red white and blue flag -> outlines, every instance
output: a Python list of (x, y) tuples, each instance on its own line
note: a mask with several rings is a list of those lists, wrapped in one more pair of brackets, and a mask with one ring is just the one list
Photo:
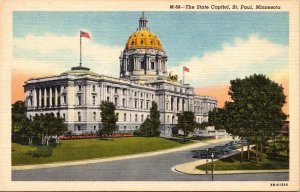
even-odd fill
[(184, 66), (183, 69), (183, 71), (188, 72), (190, 72), (189, 68), (188, 68)]
[(87, 38), (91, 38), (89, 33), (88, 32), (80, 31), (80, 36), (83, 37)]

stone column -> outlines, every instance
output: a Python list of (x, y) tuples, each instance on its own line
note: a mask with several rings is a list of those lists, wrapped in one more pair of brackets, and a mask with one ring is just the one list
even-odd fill
[(54, 106), (57, 106), (58, 104), (58, 97), (57, 88), (55, 85), (54, 89), (55, 93), (54, 94), (54, 99), (55, 101)]
[(37, 107), (37, 100), (36, 102), (37, 98), (37, 93), (35, 87), (32, 92), (33, 92), (32, 106), (35, 107)]
[(50, 87), (49, 94), (49, 104), (51, 108), (52, 106), (52, 87)]
[(39, 106), (37, 107), (41, 107), (42, 96), (42, 92), (40, 87), (39, 90)]
[(44, 107), (47, 107), (47, 90), (45, 86), (44, 91)]

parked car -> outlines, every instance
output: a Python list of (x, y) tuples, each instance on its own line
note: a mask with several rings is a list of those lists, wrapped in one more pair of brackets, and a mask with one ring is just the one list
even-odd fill
[(207, 158), (208, 153), (207, 152), (206, 150), (200, 150), (196, 152), (195, 152), (192, 157), (195, 158)]

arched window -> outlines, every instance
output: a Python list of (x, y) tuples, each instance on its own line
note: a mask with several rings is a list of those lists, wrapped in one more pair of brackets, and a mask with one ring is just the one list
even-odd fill
[(135, 122), (139, 121), (138, 120), (138, 116), (139, 115), (135, 114)]
[(145, 62), (143, 61), (141, 61), (141, 69), (145, 69)]
[(93, 112), (93, 120), (96, 121), (96, 112)]
[(80, 123), (81, 119), (81, 114), (82, 113), (78, 112), (78, 120)]
[(126, 122), (126, 113), (124, 113), (124, 122)]
[(141, 122), (145, 121), (144, 120), (144, 115), (142, 113), (141, 118)]

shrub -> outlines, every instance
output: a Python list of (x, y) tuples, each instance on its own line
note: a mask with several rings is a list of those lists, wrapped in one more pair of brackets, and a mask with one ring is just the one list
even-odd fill
[(30, 150), (25, 153), (26, 154), (31, 156), (35, 158), (46, 157), (51, 156), (52, 154), (52, 152), (53, 148), (51, 147), (41, 146), (43, 147), (39, 147), (35, 150)]

